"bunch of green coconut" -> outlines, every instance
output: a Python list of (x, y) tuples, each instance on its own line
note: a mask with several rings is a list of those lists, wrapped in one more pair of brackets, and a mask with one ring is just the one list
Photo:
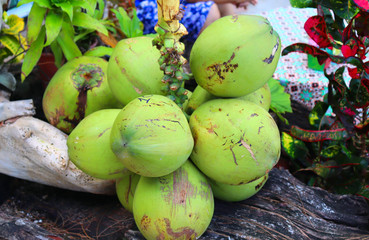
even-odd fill
[[(120, 40), (108, 62), (100, 58), (83, 56), (70, 61), (60, 68), (47, 87), (43, 100), (44, 112), (49, 122), (69, 134), (67, 143), (70, 160), (84, 172), (96, 178), (116, 180), (116, 193), (123, 206), (132, 213), (139, 230), (146, 239), (197, 239), (205, 232), (211, 221), (214, 209), (214, 198), (232, 202), (246, 199), (257, 193), (268, 179), (268, 173), (280, 158), (280, 136), (278, 128), (268, 111), (271, 97), (267, 83), (276, 69), (281, 47), (279, 37), (267, 20), (258, 16), (239, 15), (221, 18), (210, 25), (198, 38), (192, 48), (190, 58), (190, 68), (198, 85), (192, 94), (177, 84), (189, 76), (177, 71), (172, 71), (174, 65), (180, 68), (186, 62), (181, 58), (173, 58), (165, 45), (160, 51), (152, 45), (153, 39), (147, 36)], [(174, 42), (168, 49), (181, 52), (183, 47), (180, 42)], [(177, 98), (168, 95), (168, 89), (177, 94)], [(160, 57), (169, 55), (169, 61)]]

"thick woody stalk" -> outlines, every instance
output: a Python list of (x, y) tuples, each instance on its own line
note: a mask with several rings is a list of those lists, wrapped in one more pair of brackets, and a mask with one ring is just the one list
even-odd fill
[(157, 0), (158, 10), (158, 22), (154, 29), (159, 35), (153, 40), (153, 44), (160, 50), (161, 56), (158, 61), (159, 61), (160, 67), (164, 72), (163, 82), (167, 84), (168, 97), (177, 103), (181, 107), (186, 100), (188, 91), (184, 88), (183, 82), (189, 79), (188, 74), (184, 73), (183, 66), (187, 61), (183, 56), (185, 46), (180, 40), (181, 37), (187, 34), (187, 30), (179, 21), (184, 14), (180, 8), (179, 0)]

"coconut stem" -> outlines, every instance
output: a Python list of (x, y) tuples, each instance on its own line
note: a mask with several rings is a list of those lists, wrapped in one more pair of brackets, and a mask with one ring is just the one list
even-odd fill
[(186, 29), (179, 21), (183, 15), (183, 10), (181, 10), (179, 0), (157, 0), (158, 12), (158, 22), (155, 27), (155, 31), (159, 34), (153, 41), (153, 44), (158, 48), (161, 54), (159, 60), (160, 69), (165, 73), (162, 82), (166, 83), (166, 88), (169, 98), (176, 102), (176, 104), (182, 108), (183, 103), (188, 99), (187, 95), (188, 91), (184, 87), (183, 81), (189, 80), (189, 76), (183, 70), (183, 65), (187, 63), (187, 60), (182, 56), (184, 52), (185, 48), (184, 44), (180, 40), (181, 37), (188, 34)]

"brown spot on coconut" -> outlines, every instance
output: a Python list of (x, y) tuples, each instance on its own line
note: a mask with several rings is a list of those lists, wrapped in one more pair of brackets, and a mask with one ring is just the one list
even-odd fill
[[(280, 134), (275, 122), (269, 117), (269, 113), (264, 109), (256, 104), (237, 99), (214, 99), (203, 104), (191, 115), (189, 123), (191, 130), (196, 136), (196, 141), (192, 153), (190, 157), (197, 167), (208, 177), (219, 182), (227, 184), (237, 184), (241, 182), (248, 182), (253, 179), (261, 177), (276, 164), (280, 156)], [(214, 135), (208, 131), (213, 125), (218, 126)], [(220, 108), (224, 110), (220, 112), (216, 110)]]
[(271, 31), (272, 27), (266, 19), (260, 16), (243, 15), (236, 16), (228, 16), (221, 18), (214, 22), (205, 29), (196, 41), (191, 51), (190, 62), (190, 66), (197, 83), (212, 94), (219, 97), (239, 97), (250, 93), (262, 87), (272, 76), (276, 68), (280, 56), (281, 46), (279, 37), (276, 31)]
[(70, 60), (59, 69), (50, 81), (45, 91), (43, 98), (43, 108), (45, 116), (50, 123), (65, 132), (70, 133), (78, 124), (83, 118), (96, 111), (101, 109), (112, 108), (121, 108), (122, 106), (115, 98), (110, 90), (107, 80), (106, 72), (108, 63), (102, 58), (87, 56), (82, 56)]
[[(141, 177), (136, 188), (133, 204), (133, 213), (135, 221), (141, 233), (148, 239), (196, 239), (204, 233), (211, 221), (214, 209), (214, 198), (209, 184), (206, 178), (190, 161), (186, 161), (181, 167), (172, 173), (159, 178), (145, 177)], [(149, 223), (145, 219), (150, 219)]]

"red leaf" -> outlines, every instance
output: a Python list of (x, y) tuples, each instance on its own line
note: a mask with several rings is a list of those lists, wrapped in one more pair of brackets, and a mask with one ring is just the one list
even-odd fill
[(369, 79), (362, 79), (361, 81), (361, 85), (365, 87), (369, 94)]
[(341, 47), (341, 51), (344, 57), (346, 58), (355, 56), (358, 49), (358, 47), (354, 45), (344, 45)]
[(343, 128), (331, 130), (316, 130), (318, 131), (311, 130), (307, 130), (300, 128), (296, 126), (292, 126), (290, 132), (291, 135), (296, 138), (306, 142), (319, 142), (329, 140), (341, 140), (346, 139), (348, 138), (348, 134), (346, 130), (346, 129)]
[(346, 115), (351, 116), (351, 117), (356, 115), (356, 113), (351, 109), (347, 107), (345, 107), (340, 110)]
[(359, 79), (360, 77), (360, 72), (359, 74), (357, 66), (356, 68), (349, 68), (348, 66), (348, 72), (351, 78), (355, 79)]
[(362, 9), (366, 11), (369, 11), (369, 1), (367, 0), (353, 0), (355, 3), (357, 5)]
[(327, 32), (327, 27), (323, 16), (311, 16), (305, 23), (304, 28), (307, 33), (310, 37), (313, 40), (317, 43), (320, 48), (323, 48), (332, 47), (332, 45), (328, 37)]
[(334, 166), (326, 166), (322, 165), (319, 167), (324, 168), (331, 168), (329, 169), (336, 168), (342, 168), (348, 166), (356, 166), (361, 164), (359, 163), (345, 163), (347, 164), (343, 164)]
[(344, 28), (342, 36), (342, 39), (343, 43), (347, 42), (349, 39), (354, 37), (355, 35), (352, 28), (353, 23), (354, 19), (359, 15), (357, 15), (351, 19), (348, 25)]

